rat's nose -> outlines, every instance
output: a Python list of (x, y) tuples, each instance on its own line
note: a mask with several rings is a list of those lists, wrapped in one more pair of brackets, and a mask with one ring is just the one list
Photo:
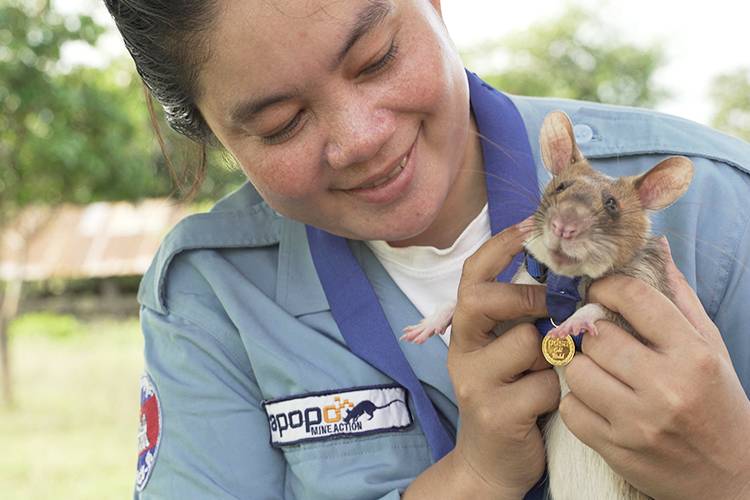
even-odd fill
[(580, 226), (575, 222), (568, 220), (564, 220), (561, 216), (557, 216), (551, 219), (551, 227), (554, 234), (559, 237), (565, 239), (571, 239), (577, 236), (580, 232)]

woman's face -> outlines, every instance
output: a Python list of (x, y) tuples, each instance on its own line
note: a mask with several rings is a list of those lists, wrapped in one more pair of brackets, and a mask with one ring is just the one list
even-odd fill
[(198, 76), (201, 94), (197, 104), (215, 135), (234, 156), (261, 195), (278, 213), (349, 238), (397, 241), (415, 237), (427, 229), (439, 215), (469, 160), (468, 134), (470, 118), (467, 82), (463, 67), (441, 22), (438, 0), (291, 0), (279, 1), (249, 0), (220, 2), (221, 14), (209, 36), (210, 57)]

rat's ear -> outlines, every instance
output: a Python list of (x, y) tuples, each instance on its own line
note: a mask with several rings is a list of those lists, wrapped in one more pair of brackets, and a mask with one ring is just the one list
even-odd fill
[(540, 134), (540, 143), (543, 162), (545, 167), (554, 175), (558, 175), (567, 166), (584, 159), (582, 154), (576, 144), (574, 136), (572, 123), (566, 114), (561, 111), (555, 111), (550, 113), (545, 117)]
[(673, 156), (662, 161), (647, 172), (635, 178), (634, 186), (640, 199), (643, 208), (651, 210), (659, 210), (670, 206), (686, 192), (693, 177), (694, 167), (690, 160), (681, 156)]

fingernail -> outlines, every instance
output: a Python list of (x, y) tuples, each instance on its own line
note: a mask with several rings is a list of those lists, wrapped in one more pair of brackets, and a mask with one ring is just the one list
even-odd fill
[(533, 215), (529, 217), (520, 222), (516, 225), (519, 230), (524, 233), (527, 233), (533, 230), (535, 225)]

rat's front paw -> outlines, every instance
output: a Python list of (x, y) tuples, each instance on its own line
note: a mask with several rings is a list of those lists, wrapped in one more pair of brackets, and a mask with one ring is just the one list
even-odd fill
[(440, 309), (431, 315), (424, 318), (416, 325), (411, 325), (404, 328), (400, 340), (404, 340), (418, 344), (422, 344), (432, 336), (436, 334), (443, 334), (451, 323), (454, 310), (455, 310), (455, 303)]
[(432, 336), (437, 333), (439, 334), (444, 332), (432, 325), (426, 320), (424, 319), (416, 325), (412, 325), (408, 326), (403, 329), (403, 334), (400, 339), (418, 344), (422, 344)]
[(549, 332), (549, 334), (555, 337), (562, 338), (568, 335), (575, 336), (586, 332), (595, 336), (599, 334), (594, 322), (600, 319), (605, 319), (606, 315), (605, 309), (600, 304), (587, 304), (579, 309), (559, 326)]

